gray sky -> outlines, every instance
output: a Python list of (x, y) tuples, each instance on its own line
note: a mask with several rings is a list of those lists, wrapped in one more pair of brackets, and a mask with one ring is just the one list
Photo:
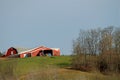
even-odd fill
[(41, 45), (44, 45), (50, 47), (56, 47), (60, 48), (62, 53), (65, 54), (70, 54), (72, 50), (72, 40), (78, 37), (79, 30), (82, 29), (90, 29), (99, 27), (103, 28), (109, 26), (111, 26), (120, 27), (120, 0), (0, 0), (0, 50), (3, 51), (7, 50), (10, 46), (17, 47), (25, 47), (32, 48), (37, 47)]

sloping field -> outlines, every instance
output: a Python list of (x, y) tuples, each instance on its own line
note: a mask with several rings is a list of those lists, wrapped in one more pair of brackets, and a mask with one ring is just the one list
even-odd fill
[(105, 75), (101, 74), (98, 72), (83, 72), (76, 70), (74, 70), (70, 69), (71, 59), (71, 57), (69, 56), (61, 56), (57, 57), (40, 57), (28, 58), (18, 59), (20, 58), (8, 59), (0, 59), (0, 80), (108, 80), (106, 79), (111, 80), (120, 80), (120, 79), (119, 75)]

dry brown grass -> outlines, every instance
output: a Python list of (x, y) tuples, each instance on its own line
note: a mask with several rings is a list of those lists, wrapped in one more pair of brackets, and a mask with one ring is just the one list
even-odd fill
[(104, 75), (98, 72), (83, 72), (78, 70), (74, 70), (69, 68), (59, 68), (51, 66), (46, 67), (48, 68), (43, 68), (39, 71), (35, 71), (37, 72), (32, 71), (28, 74), (24, 75), (19, 78), (19, 80), (108, 80), (106, 79), (111, 80), (118, 80), (120, 79), (119, 75), (114, 74), (112, 75)]
[(52, 68), (48, 67), (50, 68), (39, 70), (41, 71), (35, 72), (30, 72), (29, 74), (25, 75), (24, 74), (21, 78), (20, 76), (20, 80), (88, 80), (88, 78), (86, 77), (84, 72), (82, 72), (74, 70), (67, 69), (61, 68)]

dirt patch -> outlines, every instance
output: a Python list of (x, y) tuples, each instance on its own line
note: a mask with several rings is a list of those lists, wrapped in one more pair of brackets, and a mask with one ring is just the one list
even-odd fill
[(6, 60), (8, 58), (0, 58), (0, 60)]

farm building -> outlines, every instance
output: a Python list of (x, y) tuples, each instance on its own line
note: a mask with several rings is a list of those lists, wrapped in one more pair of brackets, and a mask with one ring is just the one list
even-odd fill
[(7, 56), (18, 54), (17, 48), (16, 50), (14, 47), (10, 47), (5, 54), (6, 55), (1, 56), (4, 57), (9, 57)]
[(19, 51), (15, 48), (12, 47), (8, 49), (4, 56), (2, 57), (21, 57), (19, 58), (29, 57), (42, 56), (60, 56), (60, 49), (58, 48), (50, 48), (43, 46), (38, 47), (36, 48), (23, 51)]

